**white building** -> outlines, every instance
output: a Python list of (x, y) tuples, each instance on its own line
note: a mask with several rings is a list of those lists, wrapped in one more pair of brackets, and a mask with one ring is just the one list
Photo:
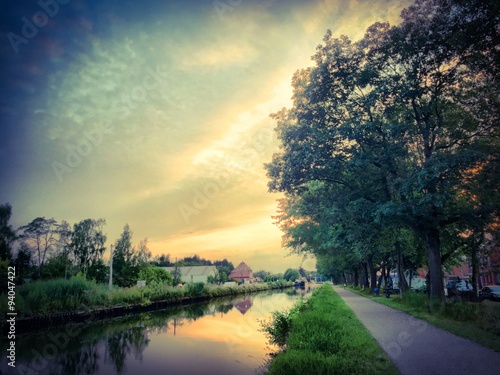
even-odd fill
[[(215, 266), (188, 266), (184, 267), (177, 267), (180, 272), (181, 282), (186, 283), (190, 283), (199, 282), (208, 283), (208, 277), (211, 276), (215, 277), (217, 270)], [(175, 271), (175, 267), (160, 267), (169, 272), (173, 275), (174, 271)]]

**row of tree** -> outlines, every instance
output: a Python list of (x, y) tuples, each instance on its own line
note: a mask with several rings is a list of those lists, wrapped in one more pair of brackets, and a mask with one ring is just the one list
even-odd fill
[[(103, 227), (106, 223), (104, 219), (86, 219), (74, 224), (73, 228), (65, 221), (59, 223), (52, 218), (39, 217), (14, 231), (8, 223), (11, 213), (11, 207), (8, 203), (2, 207), (2, 230), (8, 235), (2, 235), (0, 240), (3, 244), (2, 258), (6, 264), (13, 264), (16, 268), (16, 272), (19, 282), (29, 279), (67, 278), (77, 273), (81, 273), (84, 277), (101, 282), (106, 282), (108, 275), (108, 266), (104, 263), (103, 256), (106, 249), (105, 244), (107, 238), (103, 231)], [(116, 241), (114, 259), (121, 284), (124, 279), (130, 278), (131, 272), (137, 276), (140, 269), (147, 265), (150, 256), (146, 240), (140, 242), (139, 246), (135, 248), (129, 247), (125, 239), (131, 233), (127, 225), (120, 239)]]
[(284, 234), (282, 243), (295, 252), (316, 254), (320, 272), (338, 277), (362, 275), (364, 284), (377, 285), (377, 269), (389, 270), (395, 267), (402, 276), (405, 269), (427, 265), (429, 294), (434, 299), (444, 299), (443, 264), (462, 254), (469, 255), (477, 274), (478, 259), (487, 235), (494, 241), (498, 238), (499, 178), (500, 50), (499, 2), (478, 0), (419, 0), (401, 13), (402, 23), (392, 27), (387, 23), (376, 23), (369, 27), (361, 40), (354, 42), (345, 36), (334, 38), (329, 30), (313, 56), (314, 66), (297, 71), (293, 78), (293, 107), (273, 114), (281, 149), (266, 166), (270, 192), (284, 192), (276, 219)]
[[(0, 270), (6, 281), (8, 266), (16, 266), (17, 283), (21, 283), (28, 279), (68, 278), (78, 273), (84, 277), (103, 283), (108, 281), (110, 269), (103, 259), (107, 237), (104, 231), (105, 219), (85, 219), (71, 226), (66, 221), (58, 222), (52, 218), (39, 217), (15, 230), (9, 223), (12, 213), (12, 206), (8, 203), (0, 205)], [(127, 223), (120, 236), (113, 245), (112, 262), (113, 285), (124, 287), (135, 285), (138, 280), (146, 280), (167, 281), (171, 283), (179, 283), (180, 275), (169, 277), (154, 267), (215, 265), (218, 270), (216, 283), (226, 282), (229, 274), (235, 266), (226, 259), (213, 261), (202, 258), (197, 255), (170, 262), (170, 254), (162, 254), (152, 258), (145, 239), (134, 246), (132, 241), (133, 233)]]

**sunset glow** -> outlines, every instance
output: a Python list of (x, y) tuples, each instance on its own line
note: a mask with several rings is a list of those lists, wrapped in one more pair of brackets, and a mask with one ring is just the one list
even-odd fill
[[(23, 17), (30, 19), (40, 9), (36, 1), (20, 5), (8, 2), (1, 28), (2, 82), (0, 160), (1, 175), (0, 204), (8, 202), (12, 205), (12, 225), (16, 228), (39, 216), (74, 223), (87, 218), (106, 218), (107, 246), (115, 242), (127, 222), (134, 233), (134, 245), (146, 237), (153, 255), (169, 253), (173, 259), (196, 254), (211, 260), (226, 258), (236, 264), (243, 260), (255, 271), (261, 269), (276, 272), (301, 265), (302, 259), (281, 248), (281, 233), (271, 217), (276, 214), (279, 195), (268, 193), (264, 163), (269, 162), (279, 146), (274, 133), (275, 122), (268, 115), (291, 105), (291, 79), (294, 72), (311, 64), (310, 58), (328, 28), (336, 37), (343, 33), (354, 39), (362, 37), (366, 28), (375, 21), (398, 23), (400, 11), (409, 3), (405, 1), (336, 1), (149, 1), (145, 4), (137, 2), (72, 0), (58, 7), (32, 37), (23, 37)], [(26, 43), (12, 38), (14, 34), (24, 38)]]

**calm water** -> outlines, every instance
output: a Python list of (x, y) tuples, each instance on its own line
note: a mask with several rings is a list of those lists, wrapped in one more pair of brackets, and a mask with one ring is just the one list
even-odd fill
[(311, 289), (303, 290), (271, 291), (182, 308), (170, 309), (147, 313), (41, 333), (25, 335), (16, 339), (16, 369), (7, 367), (6, 343), (2, 342), (1, 374), (62, 374), (66, 375), (81, 374), (128, 374), (132, 375), (177, 374), (253, 374), (264, 364), (268, 353), (275, 349), (268, 347), (266, 338), (260, 330), (259, 320), (269, 320), (272, 311), (287, 309), (303, 295), (309, 295)]

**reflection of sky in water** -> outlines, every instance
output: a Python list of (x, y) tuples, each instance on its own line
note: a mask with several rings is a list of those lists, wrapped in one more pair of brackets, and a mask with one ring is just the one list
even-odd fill
[(172, 339), (173, 329), (171, 321), (169, 334), (148, 335), (151, 341), (145, 354), (145, 362), (150, 361), (158, 364), (154, 368), (165, 370), (165, 363), (170, 363), (167, 369), (173, 373), (186, 374), (204, 373), (211, 374), (254, 373), (255, 369), (262, 365), (267, 352), (266, 347), (266, 339), (263, 333), (259, 331), (260, 326), (258, 320), (267, 319), (271, 311), (278, 309), (283, 309), (291, 305), (295, 299), (287, 298), (285, 294), (275, 294), (271, 296), (257, 296), (235, 301), (231, 304), (241, 307), (249, 306), (244, 315), (235, 307), (225, 314), (217, 312), (194, 321), (183, 321), (180, 326), (175, 327), (175, 340)]
[[(269, 320), (272, 311), (287, 309), (299, 298), (299, 294), (293, 294), (269, 292), (206, 304), (174, 311), (160, 311), (96, 323), (78, 329), (78, 334), (64, 345), (55, 358), (49, 359), (44, 365), (41, 361), (36, 362), (38, 372), (33, 370), (33, 350), (42, 353), (53, 342), (49, 340), (50, 335), (57, 335), (61, 332), (49, 332), (24, 336), (16, 340), (16, 369), (8, 368), (5, 356), (0, 360), (1, 369), (0, 374), (63, 374), (67, 375), (85, 373), (90, 375), (133, 374), (146, 375), (163, 374), (255, 374), (256, 369), (263, 364), (269, 350), (266, 337), (260, 330), (259, 320)], [(2, 353), (6, 351), (6, 343), (2, 341)]]

